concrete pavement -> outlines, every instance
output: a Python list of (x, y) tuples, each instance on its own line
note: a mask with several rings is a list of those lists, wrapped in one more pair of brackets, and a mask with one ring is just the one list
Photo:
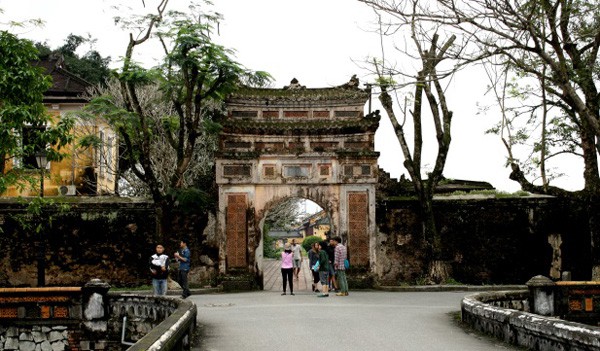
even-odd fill
[(294, 282), (296, 296), (281, 296), (281, 277), (277, 261), (265, 262), (265, 291), (228, 294), (194, 295), (189, 298), (197, 304), (200, 341), (193, 350), (213, 351), (296, 350), (364, 350), (449, 351), (518, 350), (493, 339), (467, 332), (458, 326), (450, 313), (460, 311), (460, 301), (467, 292), (406, 292), (350, 291), (350, 296), (339, 297), (332, 294), (326, 298), (318, 298), (311, 290), (310, 272), (306, 260), (300, 279)]
[(348, 297), (331, 296), (327, 298), (318, 298), (310, 292), (297, 292), (295, 296), (281, 296), (277, 290), (231, 294), (201, 295), (189, 297), (198, 305), (198, 322), (200, 329), (200, 342), (194, 350), (214, 351), (265, 350), (397, 350), (449, 351), (518, 350), (498, 341), (466, 332), (457, 325), (450, 313), (460, 310), (460, 302), (465, 293), (455, 292), (406, 292), (352, 291)]

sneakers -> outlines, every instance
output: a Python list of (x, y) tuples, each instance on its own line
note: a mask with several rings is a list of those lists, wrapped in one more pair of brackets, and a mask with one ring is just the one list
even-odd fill
[(292, 292), (291, 291), (290, 295), (294, 296), (296, 295)]
[(349, 295), (348, 292), (340, 292), (335, 295), (337, 296), (347, 296)]
[(317, 295), (317, 297), (327, 297), (330, 295), (328, 294), (321, 294)]
[(284, 296), (282, 295), (286, 295), (286, 292), (283, 292), (281, 295)]

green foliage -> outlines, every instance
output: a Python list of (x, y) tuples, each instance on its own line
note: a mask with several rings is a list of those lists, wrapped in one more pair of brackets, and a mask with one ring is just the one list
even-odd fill
[[(264, 72), (255, 72), (247, 69), (234, 60), (234, 51), (215, 43), (212, 39), (213, 26), (221, 18), (217, 15), (208, 13), (194, 4), (187, 13), (174, 11), (162, 12), (165, 8), (159, 8), (157, 14), (127, 18), (116, 18), (116, 22), (132, 30), (150, 30), (148, 38), (131, 41), (124, 58), (122, 68), (114, 72), (115, 81), (110, 81), (102, 94), (96, 94), (82, 115), (103, 117), (118, 133), (123, 144), (121, 157), (128, 161), (128, 168), (144, 185), (157, 203), (167, 203), (174, 198), (181, 204), (189, 199), (187, 194), (182, 198), (179, 190), (195, 184), (196, 179), (210, 172), (216, 147), (216, 135), (222, 128), (215, 120), (223, 111), (223, 99), (242, 84), (262, 85), (268, 83), (270, 76)], [(160, 66), (150, 69), (143, 67), (132, 60), (135, 51), (149, 40), (159, 39), (165, 54)], [(204, 194), (193, 192), (192, 203), (207, 204)], [(73, 46), (78, 45), (78, 38), (73, 38)], [(86, 143), (91, 146), (94, 140), (86, 139)]]
[(276, 239), (272, 237), (267, 234), (269, 232), (264, 232), (263, 247), (263, 254), (265, 258), (279, 259), (280, 257), (280, 251), (275, 248)]
[(305, 238), (302, 243), (302, 248), (306, 251), (308, 252), (311, 248), (312, 244), (316, 242), (321, 242), (323, 239), (321, 237), (317, 236), (309, 236)]
[[(110, 57), (104, 57), (97, 51), (93, 49), (93, 44), (97, 41), (90, 37), (85, 37), (73, 34), (69, 34), (65, 41), (64, 45), (56, 49), (52, 49), (45, 43), (36, 43), (40, 58), (44, 58), (53, 55), (61, 55), (64, 59), (65, 66), (68, 71), (85, 80), (93, 84), (104, 84), (109, 77), (111, 73), (109, 66), (111, 59)], [(80, 56), (76, 52), (81, 46), (89, 43), (90, 49), (86, 53)]]
[(11, 216), (19, 225), (23, 230), (40, 234), (46, 229), (52, 227), (53, 222), (60, 214), (64, 214), (70, 210), (70, 206), (67, 204), (55, 202), (51, 199), (39, 197), (35, 197), (30, 200), (25, 200), (21, 198), (20, 202), (27, 205), (26, 212), (22, 214), (16, 214)]
[(451, 277), (448, 278), (441, 284), (446, 285), (464, 285), (464, 284), (458, 281)]
[(172, 193), (176, 200), (175, 205), (179, 208), (185, 213), (198, 212), (203, 212), (208, 208), (214, 206), (214, 200), (209, 194), (204, 191), (200, 189), (194, 188), (188, 188), (184, 189), (179, 189), (173, 190), (173, 193)]
[[(19, 158), (29, 156), (43, 149), (48, 150), (48, 160), (60, 160), (66, 155), (59, 150), (64, 146), (73, 141), (71, 130), (74, 123), (73, 119), (65, 116), (52, 126), (51, 119), (42, 102), (44, 93), (51, 85), (51, 78), (43, 73), (43, 68), (32, 66), (31, 62), (36, 62), (38, 53), (33, 44), (28, 40), (21, 39), (6, 31), (0, 31), (0, 193), (6, 192), (7, 187), (22, 182), (30, 182), (31, 178), (18, 169), (14, 168), (7, 172), (5, 161), (13, 157)], [(25, 125), (33, 127), (30, 132), (33, 143), (24, 146), (22, 142), (23, 129)]]

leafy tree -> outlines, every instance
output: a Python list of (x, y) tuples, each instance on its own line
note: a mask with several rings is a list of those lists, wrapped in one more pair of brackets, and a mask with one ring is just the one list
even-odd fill
[[(45, 43), (36, 43), (40, 58), (45, 58), (54, 55), (61, 55), (67, 70), (79, 77), (84, 79), (90, 83), (95, 84), (105, 84), (110, 75), (110, 70), (109, 66), (111, 59), (110, 57), (104, 57), (97, 51), (92, 48), (96, 40), (90, 37), (85, 37), (73, 34), (69, 34), (62, 46), (53, 50)], [(90, 50), (81, 56), (75, 51), (85, 44), (90, 44)]]
[[(203, 12), (199, 6), (190, 6), (190, 13), (166, 12), (168, 0), (162, 0), (157, 8), (157, 13), (127, 21), (117, 19), (131, 28), (144, 28), (136, 38), (132, 33), (125, 52), (123, 65), (116, 73), (117, 91), (94, 98), (86, 110), (93, 115), (102, 116), (117, 132), (124, 145), (123, 154), (131, 166), (129, 170), (146, 186), (157, 207), (163, 230), (167, 224), (168, 212), (175, 202), (177, 191), (193, 185), (194, 181), (188, 173), (197, 159), (203, 157), (199, 145), (202, 141), (219, 131), (219, 125), (213, 121), (222, 111), (222, 99), (242, 82), (263, 83), (270, 79), (266, 73), (249, 71), (232, 59), (232, 51), (216, 44), (211, 40), (212, 25), (218, 18)], [(164, 49), (163, 64), (153, 69), (145, 69), (132, 60), (134, 51), (152, 38), (158, 38)]]
[[(49, 160), (59, 160), (65, 155), (59, 150), (73, 140), (70, 131), (74, 123), (71, 118), (65, 117), (53, 123), (42, 102), (44, 93), (51, 85), (51, 78), (43, 73), (43, 69), (31, 65), (37, 58), (37, 51), (32, 42), (22, 39), (6, 31), (0, 31), (0, 193), (5, 192), (10, 185), (28, 183), (35, 185), (35, 180), (29, 172), (25, 172), (13, 163), (13, 167), (9, 168), (8, 163), (11, 159), (27, 157), (43, 149), (47, 151)], [(22, 142), (24, 126), (29, 126), (31, 131), (31, 138), (34, 142), (26, 145)]]
[(308, 252), (311, 248), (312, 244), (316, 242), (320, 242), (324, 240), (321, 237), (317, 236), (308, 236), (303, 240), (302, 244), (301, 244), (304, 249), (304, 250)]

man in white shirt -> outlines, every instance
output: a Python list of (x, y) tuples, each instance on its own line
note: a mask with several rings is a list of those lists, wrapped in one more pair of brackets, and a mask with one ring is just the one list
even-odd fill
[(295, 280), (299, 280), (299, 274), (302, 261), (303, 260), (301, 252), (301, 246), (295, 242), (295, 239), (292, 239), (292, 243), (293, 261), (293, 272), (295, 279)]

